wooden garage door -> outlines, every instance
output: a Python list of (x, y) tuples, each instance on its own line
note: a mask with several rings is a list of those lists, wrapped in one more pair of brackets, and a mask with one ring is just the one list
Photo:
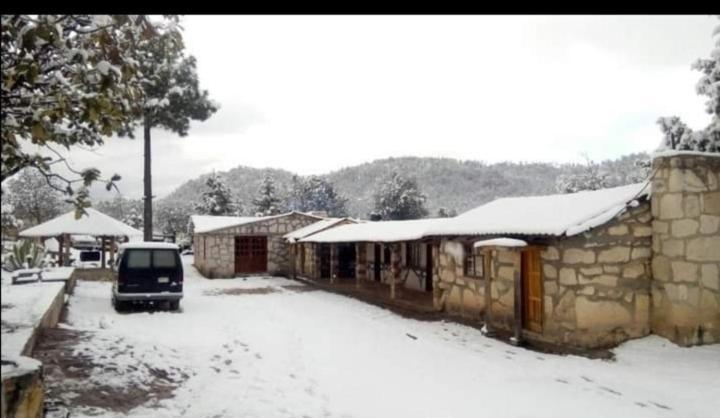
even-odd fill
[(261, 273), (267, 271), (267, 236), (244, 236), (235, 238), (235, 273)]

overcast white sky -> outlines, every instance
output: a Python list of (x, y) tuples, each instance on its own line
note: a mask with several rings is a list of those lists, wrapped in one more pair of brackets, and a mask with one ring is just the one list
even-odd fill
[[(700, 75), (689, 67), (696, 58), (708, 56), (713, 44), (711, 32), (720, 21), (710, 16), (558, 17), (402, 16), (186, 16), (183, 25), (188, 52), (196, 56), (201, 84), (223, 108), (207, 122), (195, 124), (188, 137), (181, 138), (159, 130), (153, 132), (154, 193), (161, 197), (191, 178), (213, 170), (226, 170), (239, 165), (282, 168), (302, 174), (318, 174), (384, 157), (412, 155), (495, 161), (579, 162), (584, 151), (593, 159), (615, 158), (626, 153), (655, 150), (661, 138), (656, 123), (658, 116), (679, 115), (694, 128), (704, 127), (710, 120), (693, 88)], [(119, 185), (124, 196), (139, 197), (142, 193), (142, 140), (113, 139), (94, 153), (72, 151), (71, 160), (78, 167), (96, 166), (109, 176), (116, 171), (124, 178)]]

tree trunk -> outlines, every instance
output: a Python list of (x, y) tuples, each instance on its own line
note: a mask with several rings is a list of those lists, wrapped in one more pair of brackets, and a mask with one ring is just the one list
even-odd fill
[(150, 131), (151, 127), (149, 118), (147, 115), (144, 120), (144, 210), (143, 225), (144, 241), (151, 241), (153, 228), (152, 221), (152, 188), (151, 165), (151, 136)]

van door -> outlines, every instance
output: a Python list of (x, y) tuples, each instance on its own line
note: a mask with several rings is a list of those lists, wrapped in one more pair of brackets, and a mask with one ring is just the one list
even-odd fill
[(118, 291), (124, 293), (144, 293), (177, 292), (182, 291), (182, 268), (177, 251), (170, 249), (127, 249), (121, 262), (118, 277)]

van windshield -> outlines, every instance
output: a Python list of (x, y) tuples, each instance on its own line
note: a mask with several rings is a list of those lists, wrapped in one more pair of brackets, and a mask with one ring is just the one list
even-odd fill
[(150, 268), (151, 266), (151, 254), (152, 256), (152, 267), (157, 268), (174, 268), (177, 266), (176, 257), (176, 251), (172, 250), (160, 250), (138, 249), (127, 250), (127, 268), (135, 269)]

